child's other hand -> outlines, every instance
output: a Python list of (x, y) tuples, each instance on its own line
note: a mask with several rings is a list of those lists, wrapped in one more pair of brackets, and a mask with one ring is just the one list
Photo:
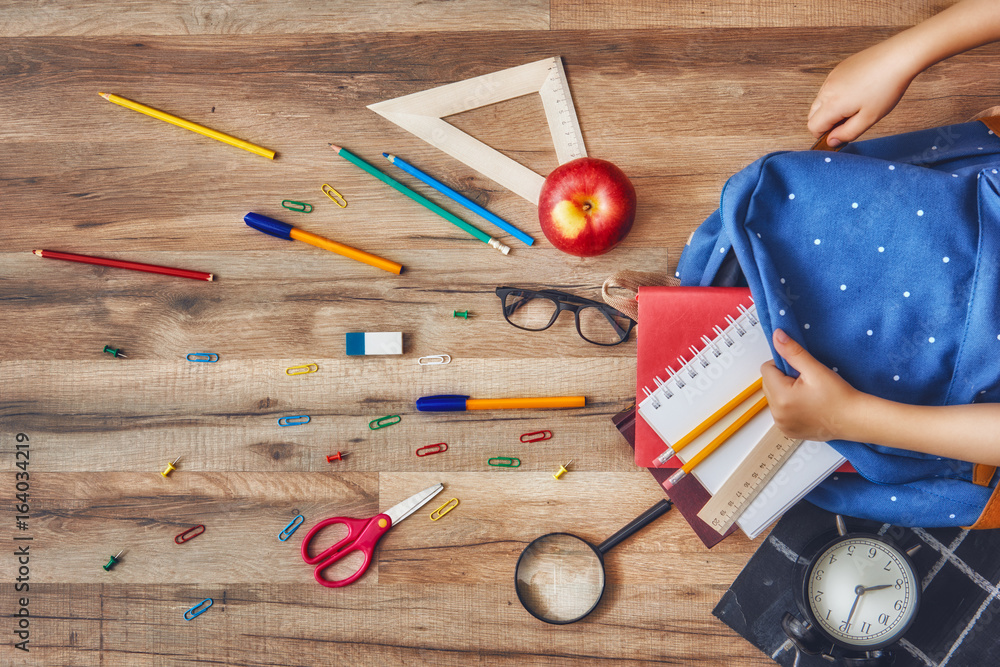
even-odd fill
[(776, 424), (783, 433), (792, 438), (823, 441), (847, 438), (848, 420), (858, 416), (861, 393), (853, 388), (835, 372), (818, 361), (780, 329), (775, 329), (773, 339), (776, 350), (800, 375), (797, 379), (785, 375), (771, 360), (761, 366), (764, 392)]
[(808, 118), (808, 129), (817, 138), (842, 121), (845, 122), (830, 133), (827, 142), (832, 147), (854, 140), (891, 111), (901, 98), (911, 81), (919, 72), (904, 50), (895, 48), (890, 39), (847, 58), (831, 71), (811, 107)]

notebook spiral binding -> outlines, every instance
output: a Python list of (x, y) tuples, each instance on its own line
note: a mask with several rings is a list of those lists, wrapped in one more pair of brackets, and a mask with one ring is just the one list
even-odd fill
[(664, 380), (658, 376), (654, 376), (655, 389), (651, 390), (648, 386), (642, 388), (649, 402), (654, 409), (662, 407), (664, 401), (668, 401), (687, 386), (688, 382), (696, 379), (700, 372), (708, 372), (714, 362), (749, 333), (761, 325), (754, 303), (748, 308), (742, 305), (738, 306), (740, 313), (736, 318), (727, 315), (725, 328), (718, 326), (712, 327), (716, 337), (701, 336), (703, 346), (700, 350), (695, 345), (690, 346), (691, 357), (686, 360), (683, 356), (677, 358), (678, 370), (674, 370), (671, 365), (664, 368), (668, 379)]

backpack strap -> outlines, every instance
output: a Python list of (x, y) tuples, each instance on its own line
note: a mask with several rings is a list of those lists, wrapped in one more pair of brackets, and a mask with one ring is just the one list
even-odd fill
[(977, 529), (989, 529), (1000, 528), (1000, 484), (998, 484), (984, 508), (981, 514), (974, 525), (966, 528)]

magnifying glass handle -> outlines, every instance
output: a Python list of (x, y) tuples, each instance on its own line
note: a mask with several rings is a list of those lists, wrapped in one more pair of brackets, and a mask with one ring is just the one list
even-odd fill
[(662, 499), (599, 545), (598, 550), (602, 556), (623, 541), (669, 511), (672, 507), (673, 503), (667, 499)]

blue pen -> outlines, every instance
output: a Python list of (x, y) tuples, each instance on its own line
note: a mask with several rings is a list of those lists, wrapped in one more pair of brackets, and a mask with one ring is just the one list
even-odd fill
[(448, 197), (511, 234), (529, 246), (534, 243), (534, 239), (490, 211), (463, 195), (425, 173), (398, 157), (387, 153), (382, 153), (391, 163)]

